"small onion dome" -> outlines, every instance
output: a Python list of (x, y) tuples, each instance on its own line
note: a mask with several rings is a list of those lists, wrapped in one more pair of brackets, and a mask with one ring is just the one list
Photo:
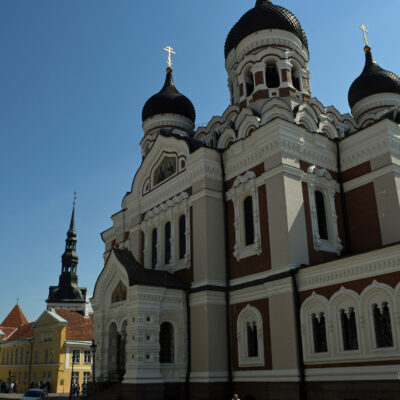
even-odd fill
[(356, 103), (372, 95), (383, 93), (395, 93), (400, 94), (400, 78), (395, 73), (382, 69), (375, 61), (373, 57), (369, 46), (364, 47), (366, 57), (365, 66), (361, 74), (352, 84), (349, 90), (348, 97), (348, 101), (351, 108), (353, 108)]
[(257, 0), (255, 7), (250, 10), (245, 14), (241, 18), (231, 30), (226, 40), (225, 47), (225, 59), (232, 49), (237, 47), (238, 44), (246, 37), (258, 31), (270, 29), (277, 29), (287, 31), (292, 33), (299, 38), (303, 45), (308, 49), (308, 41), (306, 35), (301, 26), (297, 18), (288, 10), (280, 6), (274, 5), (268, 0)]
[(194, 107), (191, 101), (185, 96), (180, 93), (176, 88), (173, 81), (172, 69), (167, 67), (167, 71), (165, 83), (161, 91), (151, 97), (145, 104), (142, 111), (142, 121), (145, 121), (146, 119), (159, 114), (176, 114), (184, 116), (191, 120), (194, 124), (196, 115)]

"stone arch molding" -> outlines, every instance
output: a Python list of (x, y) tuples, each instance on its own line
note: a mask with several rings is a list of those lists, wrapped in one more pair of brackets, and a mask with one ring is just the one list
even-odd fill
[[(372, 361), (383, 356), (395, 359), (400, 356), (400, 332), (399, 328), (400, 316), (400, 282), (394, 289), (388, 285), (375, 280), (359, 294), (343, 286), (328, 299), (314, 291), (303, 303), (300, 310), (303, 347), (306, 361), (318, 363), (323, 360), (329, 360), (344, 361), (356, 357), (363, 361)], [(380, 304), (387, 301), (390, 310), (392, 333), (394, 346), (385, 348), (377, 348), (376, 342), (374, 322), (372, 318), (372, 307), (373, 303)], [(358, 350), (344, 350), (340, 314), (341, 309), (345, 309), (354, 308), (356, 315)], [(324, 353), (314, 353), (313, 333), (311, 321), (311, 314), (325, 312), (326, 331), (328, 352)]]
[(111, 301), (112, 294), (120, 281), (128, 288), (128, 299), (129, 297), (129, 278), (125, 269), (116, 258), (113, 251), (112, 251), (99, 277), (95, 287), (92, 301), (95, 307), (103, 311), (110, 308), (110, 307), (119, 308), (127, 302), (125, 301), (112, 304)]
[[(240, 312), (237, 318), (237, 333), (238, 355), (238, 360), (239, 366), (264, 366), (265, 362), (264, 357), (264, 349), (263, 326), (263, 319), (260, 311), (255, 307), (249, 304), (247, 304), (245, 308)], [(247, 350), (247, 324), (255, 322), (257, 327), (258, 356), (254, 357), (248, 357)]]

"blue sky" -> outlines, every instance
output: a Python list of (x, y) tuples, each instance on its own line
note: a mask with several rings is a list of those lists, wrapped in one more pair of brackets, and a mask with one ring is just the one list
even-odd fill
[[(159, 90), (163, 84), (167, 55), (161, 50), (167, 45), (174, 47), (178, 55), (174, 56), (174, 78), (178, 89), (192, 100), (197, 112), (197, 122), (205, 124), (213, 115), (221, 115), (229, 101), (223, 51), (225, 38), (233, 24), (254, 4), (256, 0), (213, 0), (195, 1), (181, 0), (140, 2), (133, 0), (1, 0), (0, 5), (0, 166), (2, 185), (0, 203), (2, 211), (0, 237), (0, 322), (20, 297), (20, 305), (30, 321), (36, 319), (44, 309), (49, 285), (57, 284), (71, 210), (74, 189), (78, 192), (76, 223), (78, 234), (79, 284), (87, 287), (90, 294), (103, 265), (103, 246), (99, 233), (111, 226), (110, 216), (119, 210), (123, 196), (130, 188), (133, 177), (140, 164), (141, 110), (147, 98)], [(334, 105), (342, 112), (348, 112), (347, 91), (352, 81), (360, 74), (364, 62), (362, 33), (357, 27), (363, 22), (369, 29), (369, 39), (375, 58), (381, 66), (400, 74), (400, 56), (397, 49), (400, 0), (371, 1), (276, 0), (275, 3), (290, 9), (299, 19), (308, 37), (310, 50), (311, 87), (314, 95), (325, 105)]]

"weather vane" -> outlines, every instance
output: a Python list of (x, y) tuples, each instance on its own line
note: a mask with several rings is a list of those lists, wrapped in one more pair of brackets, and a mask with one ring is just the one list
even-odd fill
[(74, 198), (73, 205), (75, 206), (77, 198), (77, 193), (75, 189), (74, 194)]
[(367, 38), (367, 35), (365, 35), (369, 32), (368, 31), (365, 25), (363, 23), (359, 28), (363, 31), (364, 41), (366, 46), (369, 46)]
[(164, 50), (167, 52), (168, 52), (168, 58), (167, 63), (169, 67), (170, 69), (172, 65), (171, 54), (176, 54), (176, 53), (172, 47), (170, 46), (168, 46), (163, 49)]

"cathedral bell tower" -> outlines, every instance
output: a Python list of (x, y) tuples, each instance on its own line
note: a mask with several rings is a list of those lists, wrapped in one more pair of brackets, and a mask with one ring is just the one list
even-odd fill
[(65, 250), (62, 256), (62, 269), (58, 286), (53, 286), (49, 287), (49, 295), (46, 301), (47, 305), (47, 309), (56, 308), (68, 309), (74, 311), (82, 312), (83, 314), (87, 314), (87, 304), (86, 295), (87, 289), (83, 287), (78, 287), (78, 277), (77, 273), (78, 257), (76, 252), (77, 236), (75, 228), (75, 200), (74, 200), (69, 229), (67, 234)]

